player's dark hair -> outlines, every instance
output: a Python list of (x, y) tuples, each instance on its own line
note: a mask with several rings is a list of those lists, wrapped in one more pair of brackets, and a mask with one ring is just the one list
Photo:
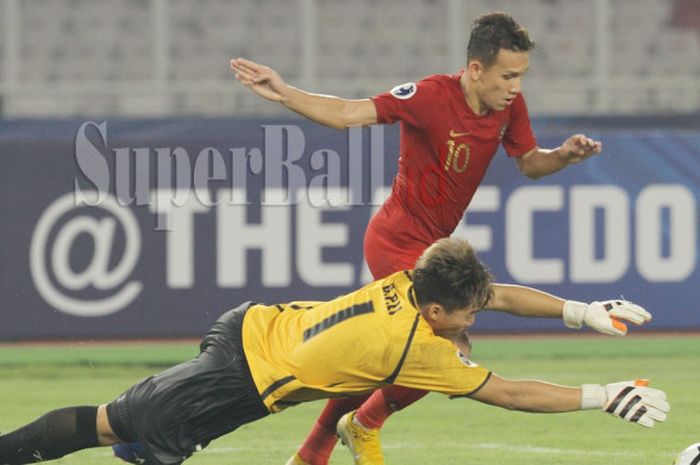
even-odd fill
[(494, 63), (500, 49), (505, 49), (517, 52), (528, 52), (535, 48), (535, 43), (530, 38), (527, 30), (518, 24), (512, 16), (502, 12), (495, 12), (480, 16), (475, 20), (467, 48), (467, 62), (475, 59), (480, 61), (487, 68)]
[(439, 240), (426, 249), (416, 262), (413, 280), (417, 303), (421, 306), (433, 303), (440, 304), (448, 313), (460, 308), (473, 307), (480, 309), (484, 307), (494, 294), (491, 287), (492, 276), (486, 266), (480, 262), (468, 241), (456, 238), (445, 238)]

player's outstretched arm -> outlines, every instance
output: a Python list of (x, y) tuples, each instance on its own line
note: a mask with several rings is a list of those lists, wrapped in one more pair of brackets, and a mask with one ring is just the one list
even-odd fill
[(350, 127), (371, 125), (377, 123), (377, 115), (374, 103), (369, 99), (352, 100), (331, 96), (309, 93), (286, 84), (277, 71), (267, 66), (242, 58), (232, 59), (230, 65), (235, 74), (237, 80), (257, 94), (273, 102), (277, 102), (294, 111), (318, 123), (338, 129), (344, 129)]
[(510, 380), (492, 373), (487, 382), (470, 397), (478, 401), (512, 410), (543, 413), (551, 413), (575, 411), (581, 409), (581, 388), (565, 386), (534, 380)]
[(569, 300), (565, 300), (539, 290), (523, 286), (500, 284), (492, 284), (493, 296), (487, 305), (487, 308), (525, 317), (538, 317), (561, 318), (567, 327), (577, 329), (585, 325), (599, 332), (617, 336), (624, 336), (627, 332), (627, 326), (624, 321), (637, 325), (641, 325), (650, 321), (652, 317), (644, 308), (626, 300), (614, 300), (599, 302), (586, 303)]
[(509, 409), (529, 412), (550, 413), (566, 412), (579, 410), (598, 409), (622, 419), (651, 428), (657, 422), (665, 421), (666, 415), (670, 408), (663, 391), (648, 387), (648, 380), (638, 380), (615, 383), (606, 385), (587, 384), (580, 387), (570, 387), (532, 380), (508, 380), (492, 374), (486, 383), (470, 397), (479, 401)]
[(488, 303), (487, 308), (504, 312), (518, 316), (529, 317), (539, 317), (560, 318), (562, 317), (565, 300), (548, 293), (529, 287), (517, 285), (493, 283), (492, 286), (493, 293), (492, 297)]
[(592, 156), (600, 153), (602, 149), (602, 142), (591, 139), (582, 134), (577, 134), (568, 138), (560, 147), (553, 149), (542, 149), (538, 147), (516, 159), (521, 173), (526, 176), (535, 179), (557, 172), (570, 164), (578, 163)]

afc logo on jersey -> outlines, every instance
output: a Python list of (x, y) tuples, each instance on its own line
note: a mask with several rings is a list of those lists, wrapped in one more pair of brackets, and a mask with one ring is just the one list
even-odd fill
[(478, 364), (477, 364), (472, 361), (464, 354), (459, 350), (457, 350), (456, 354), (458, 359), (465, 365), (468, 367), (473, 368), (478, 367)]
[(411, 98), (417, 92), (417, 87), (415, 83), (410, 82), (404, 84), (398, 85), (391, 89), (390, 93), (395, 97), (403, 100)]
[(449, 138), (446, 142), (447, 146), (447, 154), (444, 165), (444, 170), (448, 171), (452, 170), (456, 173), (461, 173), (465, 171), (469, 163), (470, 157), (470, 146), (465, 143), (459, 143), (458, 145), (456, 138), (466, 136), (470, 134), (469, 132), (459, 132), (452, 129), (449, 133)]

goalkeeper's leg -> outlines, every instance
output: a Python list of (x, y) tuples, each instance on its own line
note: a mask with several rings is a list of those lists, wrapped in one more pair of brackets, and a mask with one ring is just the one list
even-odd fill
[(76, 451), (101, 445), (98, 439), (97, 422), (98, 406), (81, 406), (58, 409), (47, 413), (33, 422), (5, 435), (0, 436), (0, 464), (17, 465), (55, 459), (59, 458)]

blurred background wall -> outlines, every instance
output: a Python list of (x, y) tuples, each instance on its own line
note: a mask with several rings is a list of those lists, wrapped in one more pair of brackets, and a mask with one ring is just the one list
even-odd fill
[[(601, 156), (533, 183), (519, 174), (514, 161), (498, 154), (456, 234), (467, 236), (500, 281), (528, 284), (579, 300), (628, 298), (648, 307), (656, 317), (647, 330), (700, 329), (700, 307), (697, 303), (700, 185), (700, 0), (256, 0), (0, 0), (0, 340), (200, 336), (222, 311), (248, 299), (266, 302), (332, 298), (370, 280), (362, 259), (362, 240), (368, 219), (387, 194), (397, 167), (399, 125), (337, 131), (314, 124), (254, 95), (233, 79), (229, 58), (243, 56), (277, 68), (290, 84), (316, 92), (363, 98), (430, 74), (455, 72), (464, 65), (468, 32), (475, 16), (497, 10), (509, 11), (528, 29), (538, 44), (524, 88), (540, 146), (555, 147), (572, 133), (583, 132), (604, 142)], [(560, 322), (483, 315), (475, 331), (565, 330)], [(99, 190), (100, 202), (80, 202)]]
[(0, 94), (4, 117), (32, 117), (86, 115), (136, 116), (281, 114), (284, 110), (257, 98), (235, 83), (227, 63), (231, 57), (244, 56), (278, 69), (289, 82), (306, 89), (352, 97), (365, 97), (433, 73), (454, 72), (464, 65), (467, 35), (474, 17), (489, 11), (506, 10), (528, 28), (538, 45), (525, 86), (532, 114), (659, 114), (693, 112), (700, 107), (700, 2), (693, 0), (356, 0), (0, 0)]

